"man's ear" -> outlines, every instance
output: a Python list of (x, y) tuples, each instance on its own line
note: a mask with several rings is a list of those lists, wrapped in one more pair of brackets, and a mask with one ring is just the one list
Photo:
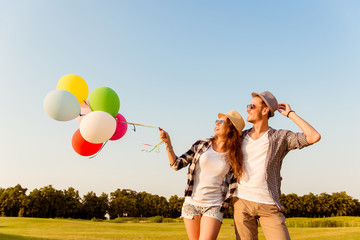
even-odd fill
[(268, 107), (264, 107), (262, 110), (262, 115), (264, 115), (268, 116), (268, 114), (270, 110)]

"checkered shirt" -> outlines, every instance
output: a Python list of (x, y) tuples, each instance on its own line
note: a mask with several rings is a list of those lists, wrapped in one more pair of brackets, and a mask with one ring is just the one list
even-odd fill
[[(265, 179), (266, 179), (270, 195), (278, 207), (280, 211), (284, 211), (284, 207), (281, 205), (280, 201), (281, 189), (280, 191), (281, 183), (281, 177), (280, 172), (283, 160), (287, 153), (292, 150), (297, 149), (301, 149), (310, 145), (307, 141), (304, 133), (295, 133), (291, 131), (287, 130), (276, 130), (270, 127), (268, 133), (269, 143), (269, 147), (266, 159), (266, 172)], [(251, 129), (243, 131), (241, 136), (245, 137)]]
[[(185, 191), (185, 197), (192, 196), (193, 190), (195, 173), (195, 169), (199, 161), (201, 154), (202, 154), (209, 149), (212, 143), (211, 138), (207, 139), (204, 139), (196, 141), (187, 152), (178, 157), (177, 158), (171, 167), (176, 171), (181, 169), (185, 167), (190, 164), (187, 175), (188, 177), (187, 185)], [(225, 178), (221, 187), (222, 188), (223, 198), (221, 205), (220, 211), (224, 212), (229, 206), (231, 199), (237, 188), (237, 180), (235, 176), (231, 170), (230, 170), (225, 177)]]

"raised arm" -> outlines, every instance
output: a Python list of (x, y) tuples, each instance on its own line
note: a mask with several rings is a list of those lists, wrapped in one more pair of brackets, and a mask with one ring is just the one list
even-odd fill
[(160, 128), (159, 127), (160, 135), (160, 139), (164, 141), (166, 145), (167, 152), (170, 164), (172, 166), (177, 158), (177, 157), (174, 152), (171, 142), (170, 138), (167, 132)]
[(296, 123), (305, 135), (307, 141), (309, 144), (313, 144), (317, 142), (321, 139), (321, 135), (308, 123), (296, 114), (287, 103), (280, 103), (279, 106), (278, 111), (283, 115), (289, 118)]

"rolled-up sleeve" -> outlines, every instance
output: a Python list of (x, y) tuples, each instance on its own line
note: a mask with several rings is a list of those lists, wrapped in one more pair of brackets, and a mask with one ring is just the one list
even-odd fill
[(299, 149), (301, 149), (307, 146), (309, 146), (309, 144), (306, 139), (306, 137), (304, 133), (295, 133), (290, 131), (286, 131), (286, 137), (288, 145), (288, 150)]

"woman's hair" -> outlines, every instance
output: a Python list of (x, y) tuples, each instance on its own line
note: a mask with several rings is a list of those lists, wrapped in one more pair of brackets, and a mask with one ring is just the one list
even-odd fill
[(230, 166), (231, 169), (234, 173), (237, 179), (240, 180), (241, 177), (243, 172), (244, 166), (243, 157), (241, 149), (242, 138), (240, 138), (240, 135), (238, 131), (228, 118), (226, 119), (225, 136), (225, 142), (223, 146), (223, 150), (227, 153), (228, 159)]

